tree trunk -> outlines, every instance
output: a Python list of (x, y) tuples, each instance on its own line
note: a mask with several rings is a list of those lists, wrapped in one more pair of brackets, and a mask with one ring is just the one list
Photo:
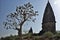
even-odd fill
[(22, 40), (22, 25), (20, 25), (20, 29), (18, 30), (18, 34), (19, 40)]
[(19, 40), (22, 40), (22, 26), (27, 19), (24, 20), (24, 21), (20, 23), (20, 29), (18, 31)]

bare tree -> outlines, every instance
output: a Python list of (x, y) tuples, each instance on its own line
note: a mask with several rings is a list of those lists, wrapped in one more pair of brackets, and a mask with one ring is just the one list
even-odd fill
[(27, 21), (31, 21), (32, 20), (34, 22), (36, 18), (34, 17), (39, 14), (35, 14), (38, 12), (33, 10), (33, 6), (29, 3), (26, 3), (28, 4), (24, 4), (23, 6), (20, 6), (16, 8), (16, 12), (12, 13), (11, 12), (8, 16), (7, 14), (7, 18), (5, 22), (4, 20), (4, 25), (6, 29), (13, 29), (18, 31), (18, 35), (20, 39), (21, 40), (23, 39), (21, 39), (22, 37), (22, 28), (23, 24)]

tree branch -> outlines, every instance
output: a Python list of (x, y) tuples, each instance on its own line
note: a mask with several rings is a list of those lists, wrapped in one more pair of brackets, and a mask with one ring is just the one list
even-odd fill
[(19, 24), (21, 25), (25, 24), (24, 23), (27, 19), (26, 19)]

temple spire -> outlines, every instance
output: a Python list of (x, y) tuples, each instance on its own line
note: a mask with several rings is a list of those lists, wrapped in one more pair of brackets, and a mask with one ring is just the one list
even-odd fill
[(50, 4), (48, 0), (48, 2), (44, 12), (43, 18), (43, 22), (41, 23), (45, 23), (51, 21), (51, 22), (55, 22), (55, 18), (54, 13)]
[(48, 1), (49, 1), (50, 0), (48, 0)]
[(42, 34), (49, 31), (53, 33), (57, 32), (56, 31), (56, 26), (55, 28), (56, 25), (54, 13), (52, 8), (49, 2), (49, 0), (48, 1), (48, 2), (45, 9), (42, 22), (42, 29), (39, 34)]

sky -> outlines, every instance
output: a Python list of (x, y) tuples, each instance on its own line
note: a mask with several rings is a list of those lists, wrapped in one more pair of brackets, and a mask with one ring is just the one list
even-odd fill
[[(34, 6), (34, 10), (37, 10), (39, 15), (36, 17), (36, 19), (35, 23), (31, 22), (24, 23), (22, 30), (23, 28), (23, 32), (26, 31), (27, 31), (31, 28), (29, 27), (32, 27), (34, 33), (38, 33), (42, 28), (42, 20), (45, 8), (48, 1), (48, 0), (0, 0), (0, 37), (3, 37), (11, 35), (17, 35), (19, 33), (17, 31), (12, 29), (10, 30), (11, 29), (6, 30), (3, 26), (3, 21), (7, 20), (6, 19), (6, 15), (9, 15), (7, 14), (12, 13), (16, 11), (16, 7), (19, 6), (20, 6), (29, 2)], [(60, 30), (60, 0), (49, 0), (49, 1), (53, 9), (55, 15), (56, 21), (56, 30)], [(27, 24), (28, 24), (28, 25), (27, 26)]]

